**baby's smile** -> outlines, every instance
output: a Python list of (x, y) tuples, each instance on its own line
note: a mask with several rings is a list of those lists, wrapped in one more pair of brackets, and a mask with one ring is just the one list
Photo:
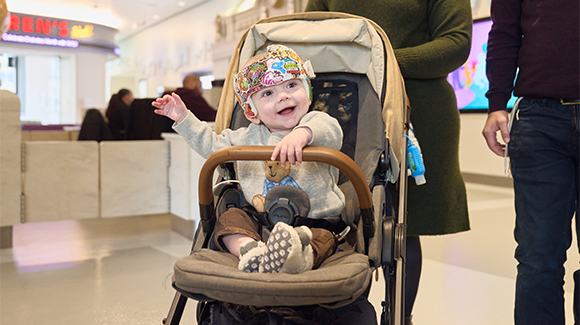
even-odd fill
[(277, 114), (285, 116), (288, 115), (292, 114), (296, 107), (294, 106), (290, 106), (292, 107), (287, 107), (278, 112)]

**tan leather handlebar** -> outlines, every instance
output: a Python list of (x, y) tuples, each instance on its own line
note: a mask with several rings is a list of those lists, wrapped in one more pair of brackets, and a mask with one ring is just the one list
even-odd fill
[[(234, 161), (269, 161), (275, 146), (231, 146), (219, 150), (213, 153), (207, 160), (201, 169), (198, 187), (199, 191), (199, 203), (206, 205), (210, 204), (213, 198), (212, 185), (213, 173), (216, 167), (223, 162)], [(346, 175), (352, 183), (358, 197), (361, 209), (366, 209), (372, 207), (372, 199), (370, 190), (363, 173), (355, 162), (342, 152), (326, 147), (311, 146), (303, 149), (303, 161), (321, 162), (329, 164), (336, 167)]]

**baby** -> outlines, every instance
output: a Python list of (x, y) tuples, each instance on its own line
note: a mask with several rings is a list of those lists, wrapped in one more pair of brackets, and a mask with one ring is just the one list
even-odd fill
[[(271, 157), (272, 162), (279, 156), (281, 166), (288, 169), (285, 179), (292, 178), (291, 182), (273, 184), (267, 179), (264, 162), (240, 161), (237, 165), (237, 172), (240, 185), (246, 199), (259, 209), (263, 206), (266, 187), (291, 184), (305, 192), (310, 199), (309, 218), (322, 218), (339, 215), (345, 206), (344, 195), (337, 186), (338, 170), (326, 164), (314, 162), (302, 162), (302, 149), (308, 145), (326, 146), (338, 150), (342, 147), (342, 131), (337, 121), (325, 113), (313, 111), (308, 113), (311, 97), (310, 78), (314, 76), (309, 61), (304, 61), (294, 50), (282, 45), (270, 45), (265, 53), (253, 57), (235, 76), (234, 85), (237, 100), (243, 109), (246, 117), (251, 123), (248, 127), (235, 130), (227, 129), (217, 135), (207, 123), (199, 121), (186, 107), (177, 94), (166, 95), (152, 103), (156, 113), (170, 118), (176, 122), (173, 127), (195, 151), (206, 158), (220, 148), (238, 145), (261, 145), (276, 146)], [(215, 242), (219, 248), (240, 258), (239, 269), (248, 272), (271, 272), (300, 273), (319, 266), (325, 259), (336, 251), (338, 241), (331, 232), (323, 228), (293, 227), (281, 222), (276, 223), (266, 243), (262, 243), (257, 222), (245, 212), (237, 208), (230, 208), (218, 218), (215, 233)]]

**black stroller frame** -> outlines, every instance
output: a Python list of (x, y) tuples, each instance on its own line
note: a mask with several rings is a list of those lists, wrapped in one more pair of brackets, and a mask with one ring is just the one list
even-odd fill
[[(352, 253), (336, 256), (336, 263), (351, 263), (350, 257), (360, 259), (353, 263), (357, 268), (352, 275), (337, 275), (336, 281), (356, 280), (351, 286), (335, 290), (325, 284), (320, 290), (313, 281), (316, 293), (305, 293), (302, 301), (289, 306), (320, 304), (329, 308), (344, 306), (369, 290), (371, 274), (375, 269), (382, 268), (385, 279), (385, 299), (382, 303), (381, 324), (400, 325), (404, 323), (404, 301), (407, 165), (406, 152), (409, 110), (402, 80), (388, 39), (382, 30), (373, 22), (361, 17), (337, 13), (304, 13), (272, 17), (258, 22), (254, 25), (292, 21), (313, 21), (345, 19), (363, 20), (366, 26), (372, 26), (381, 37), (381, 42), (384, 47), (384, 68), (392, 70), (382, 85), (379, 97), (385, 129), (384, 139), (379, 152), (373, 153), (374, 160), (352, 153), (347, 154), (326, 147), (305, 147), (302, 160), (326, 163), (338, 168), (349, 181), (350, 193), (359, 198), (351, 202), (352, 226), (355, 230), (347, 241), (354, 246)], [(293, 281), (308, 288), (307, 273), (296, 275), (271, 274), (263, 281), (255, 276), (241, 272), (227, 271), (225, 267), (207, 270), (210, 263), (232, 263), (225, 254), (208, 250), (216, 220), (216, 202), (212, 188), (214, 170), (225, 163), (243, 160), (269, 160), (274, 147), (236, 146), (218, 150), (208, 158), (201, 171), (199, 181), (200, 224), (196, 232), (190, 255), (177, 261), (172, 285), (177, 291), (163, 324), (174, 325), (179, 324), (188, 299), (198, 300), (198, 321), (206, 302), (219, 300), (238, 304), (242, 303), (271, 306), (289, 302), (284, 296), (285, 292), (279, 297), (274, 294), (262, 300), (255, 300), (256, 290), (277, 292)], [(228, 127), (236, 128), (243, 125), (243, 117), (235, 120), (235, 115), (241, 116), (239, 107), (235, 110), (234, 95), (225, 88), (233, 84), (229, 76), (225, 83), (216, 122), (216, 131)], [(215, 286), (216, 279), (225, 274), (233, 280), (232, 286), (249, 281), (256, 281), (250, 291), (228, 294)], [(245, 50), (243, 38), (238, 45), (239, 52), (234, 54), (228, 71), (236, 71)], [(327, 75), (317, 71), (318, 77), (331, 82), (342, 79), (334, 74)], [(365, 159), (366, 173), (355, 162), (355, 157), (359, 162)], [(398, 195), (393, 198), (389, 189), (393, 187)], [(279, 284), (272, 276), (281, 276)], [(336, 115), (336, 110), (329, 109), (329, 114)], [(228, 180), (229, 174), (225, 174), (221, 180)], [(283, 43), (278, 39), (266, 41)], [(334, 267), (332, 260), (327, 269)], [(395, 185), (386, 186), (389, 181)], [(287, 292), (290, 296), (296, 292)], [(366, 267), (359, 267), (366, 262)], [(253, 52), (244, 55), (252, 56)]]

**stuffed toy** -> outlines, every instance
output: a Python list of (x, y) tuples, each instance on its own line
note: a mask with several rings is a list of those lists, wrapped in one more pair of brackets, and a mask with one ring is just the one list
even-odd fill
[(265, 174), (266, 178), (264, 182), (264, 189), (262, 194), (256, 194), (252, 199), (252, 204), (258, 212), (265, 212), (265, 198), (269, 191), (276, 186), (283, 185), (293, 186), (294, 187), (300, 189), (300, 187), (292, 177), (290, 176), (291, 166), (290, 164), (286, 164), (286, 166), (282, 166), (279, 161), (265, 161)]

